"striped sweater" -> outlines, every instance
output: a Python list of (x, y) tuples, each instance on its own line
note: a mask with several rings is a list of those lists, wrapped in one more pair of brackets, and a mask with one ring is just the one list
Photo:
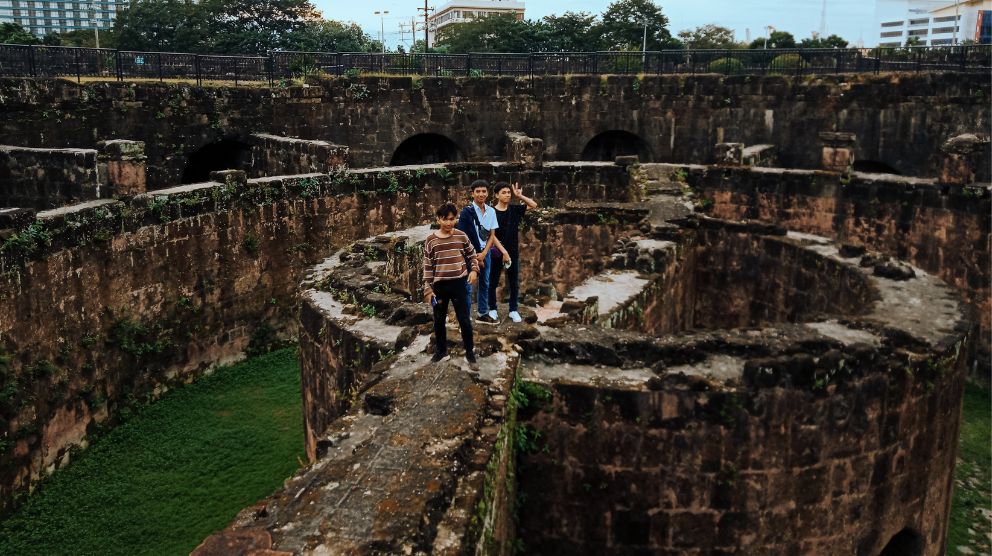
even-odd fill
[(437, 282), (443, 280), (457, 279), (468, 275), (472, 271), (479, 272), (479, 264), (475, 257), (476, 252), (467, 235), (458, 229), (454, 229), (451, 236), (444, 238), (438, 237), (435, 232), (428, 237), (424, 245), (424, 289), (425, 295), (433, 293), (432, 285)]

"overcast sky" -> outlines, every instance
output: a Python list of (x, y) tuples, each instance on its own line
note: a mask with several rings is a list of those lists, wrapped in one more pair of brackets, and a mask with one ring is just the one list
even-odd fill
[[(799, 39), (809, 36), (820, 27), (822, 0), (662, 0), (657, 2), (670, 21), (669, 29), (674, 34), (681, 30), (709, 23), (713, 23), (734, 29), (739, 40), (746, 39), (746, 29), (750, 29), (752, 39), (763, 35), (765, 26), (771, 25), (777, 29), (791, 32)], [(387, 45), (394, 46), (400, 42), (399, 23), (404, 22), (409, 26), (410, 19), (417, 14), (416, 8), (423, 5), (423, 1), (411, 0), (370, 0), (366, 1), (313, 0), (326, 19), (331, 19), (357, 22), (371, 35), (377, 38), (379, 33), (379, 17), (372, 14), (377, 10), (387, 10), (391, 13), (384, 20)], [(857, 43), (862, 37), (867, 46), (873, 46), (874, 0), (827, 0), (827, 33), (840, 35), (852, 43)], [(610, 4), (610, 0), (531, 0), (525, 2), (527, 19), (538, 19), (546, 15), (571, 11), (586, 11), (599, 14)], [(430, 6), (441, 7), (445, 1), (431, 0)]]

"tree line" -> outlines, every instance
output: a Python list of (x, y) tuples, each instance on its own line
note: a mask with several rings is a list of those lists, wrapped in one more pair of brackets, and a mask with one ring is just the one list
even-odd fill
[[(311, 0), (132, 0), (129, 6), (117, 15), (113, 28), (100, 34), (101, 46), (127, 50), (230, 54), (255, 54), (273, 50), (288, 50), (334, 52), (378, 52), (384, 47), (355, 24), (323, 19)], [(710, 24), (672, 34), (662, 8), (652, 0), (615, 0), (600, 14), (571, 11), (534, 20), (519, 20), (509, 15), (482, 17), (441, 29), (431, 51), (455, 53), (482, 52), (580, 52), (622, 50), (711, 49), (845, 48), (849, 44), (839, 36), (811, 37), (799, 41), (789, 32), (777, 31), (748, 43), (737, 42), (732, 29)], [(0, 24), (0, 43), (95, 46), (95, 33), (89, 30), (50, 34), (38, 39), (15, 23)], [(423, 51), (423, 41), (416, 41), (413, 51)]]

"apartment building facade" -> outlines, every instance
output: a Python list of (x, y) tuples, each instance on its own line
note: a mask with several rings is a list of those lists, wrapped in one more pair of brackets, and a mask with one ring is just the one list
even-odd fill
[(927, 46), (952, 46), (966, 41), (980, 43), (991, 40), (987, 31), (983, 29), (989, 25), (992, 12), (992, 0), (877, 0), (875, 16), (877, 24), (876, 42), (878, 46), (889, 47), (904, 46), (908, 41)]
[(443, 5), (433, 13), (429, 20), (429, 34), (431, 45), (435, 42), (438, 31), (446, 27), (473, 20), (477, 18), (495, 15), (512, 15), (519, 20), (523, 20), (525, 12), (525, 2), (510, 0), (453, 0)]
[(17, 23), (33, 34), (40, 37), (52, 32), (63, 33), (80, 30), (107, 29), (111, 28), (117, 13), (127, 6), (128, 0), (73, 1), (20, 0), (0, 0), (0, 23)]

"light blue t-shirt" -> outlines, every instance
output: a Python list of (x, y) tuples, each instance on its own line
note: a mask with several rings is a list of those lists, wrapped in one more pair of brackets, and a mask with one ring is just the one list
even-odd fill
[(495, 209), (486, 203), (485, 208), (484, 214), (476, 203), (471, 203), (477, 217), (481, 229), (477, 230), (480, 244), (484, 246), (488, 240), (490, 231), (499, 228), (498, 219), (497, 221)]

